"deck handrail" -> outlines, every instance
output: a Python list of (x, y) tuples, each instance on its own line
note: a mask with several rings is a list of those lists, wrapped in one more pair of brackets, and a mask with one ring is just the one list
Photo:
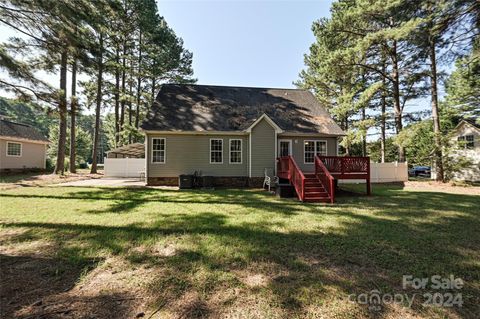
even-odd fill
[(318, 156), (320, 160), (324, 163), (328, 171), (332, 173), (338, 173), (342, 174), (354, 172), (357, 173), (364, 173), (369, 174), (370, 166), (370, 157), (345, 156)]
[(303, 173), (295, 161), (292, 156), (284, 156), (279, 158), (279, 165), (284, 168), (286, 163), (288, 167), (288, 179), (290, 180), (294, 187), (300, 200), (304, 202), (305, 196), (305, 177)]
[(322, 183), (330, 198), (330, 201), (333, 205), (335, 198), (335, 183), (334, 178), (326, 167), (323, 162), (319, 157), (320, 156), (315, 156), (315, 175), (320, 181)]

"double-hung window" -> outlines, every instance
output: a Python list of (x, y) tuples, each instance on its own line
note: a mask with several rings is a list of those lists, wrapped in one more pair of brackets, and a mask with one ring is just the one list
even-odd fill
[(166, 161), (166, 139), (164, 138), (152, 138), (152, 163), (165, 163)]
[(21, 157), (22, 149), (22, 144), (20, 143), (11, 142), (7, 142), (7, 156)]
[(304, 143), (304, 162), (305, 164), (314, 163), (314, 161), (315, 155), (322, 156), (326, 156), (327, 154), (327, 145), (326, 141), (314, 140), (305, 140)]
[(473, 149), (474, 147), (474, 135), (464, 135), (466, 136), (461, 136), (456, 139), (460, 142), (460, 146), (467, 149)]
[(223, 163), (223, 140), (221, 139), (210, 139), (210, 164), (219, 164)]
[(230, 139), (229, 143), (230, 143), (229, 147), (230, 147), (229, 163), (234, 164), (241, 164), (242, 162), (242, 140), (240, 139)]

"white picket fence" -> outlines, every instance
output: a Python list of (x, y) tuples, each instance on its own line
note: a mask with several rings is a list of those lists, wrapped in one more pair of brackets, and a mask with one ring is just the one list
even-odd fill
[[(371, 162), (370, 168), (371, 172), (371, 183), (403, 182), (408, 181), (408, 166), (406, 162), (402, 163), (395, 162), (387, 163), (375, 163)], [(339, 180), (339, 183), (364, 183), (366, 180)]]
[(135, 177), (140, 178), (141, 173), (145, 171), (145, 158), (105, 158), (104, 163), (104, 173), (106, 177)]

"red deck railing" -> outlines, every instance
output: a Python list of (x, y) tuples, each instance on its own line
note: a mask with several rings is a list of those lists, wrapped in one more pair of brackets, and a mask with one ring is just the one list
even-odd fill
[[(352, 178), (350, 174), (363, 175), (359, 178), (364, 178), (366, 174), (369, 174), (370, 168), (370, 157), (355, 157), (323, 156), (318, 156), (320, 160), (324, 163), (328, 171), (334, 175), (347, 176), (344, 178)], [(343, 177), (338, 176), (342, 179)]]
[(330, 201), (333, 205), (335, 198), (335, 183), (334, 178), (323, 163), (318, 156), (315, 156), (315, 175), (320, 181), (324, 187), (329, 196), (330, 200)]
[(278, 167), (277, 174), (279, 177), (289, 179), (293, 186), (294, 186), (298, 196), (302, 202), (305, 198), (305, 177), (303, 173), (298, 166), (292, 157), (293, 156), (286, 156), (278, 158)]
[(367, 194), (370, 195), (371, 193), (370, 178), (370, 157), (354, 157), (346, 156), (342, 157), (336, 156), (317, 156), (320, 160), (335, 179), (366, 179)]

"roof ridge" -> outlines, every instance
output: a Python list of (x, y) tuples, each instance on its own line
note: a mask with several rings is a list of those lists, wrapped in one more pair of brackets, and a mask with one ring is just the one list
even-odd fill
[(31, 125), (23, 123), (16, 122), (4, 119), (0, 119), (0, 121), (6, 122), (14, 124), (28, 127), (32, 127), (33, 128)]
[(162, 84), (162, 86), (167, 85), (188, 86), (196, 86), (209, 87), (230, 88), (234, 88), (255, 89), (263, 89), (278, 90), (282, 90), (301, 91), (310, 92), (310, 91), (306, 89), (294, 88), (289, 88), (269, 87), (264, 87), (244, 86), (223, 85), (198, 84), (184, 83), (164, 83), (166, 84)]

